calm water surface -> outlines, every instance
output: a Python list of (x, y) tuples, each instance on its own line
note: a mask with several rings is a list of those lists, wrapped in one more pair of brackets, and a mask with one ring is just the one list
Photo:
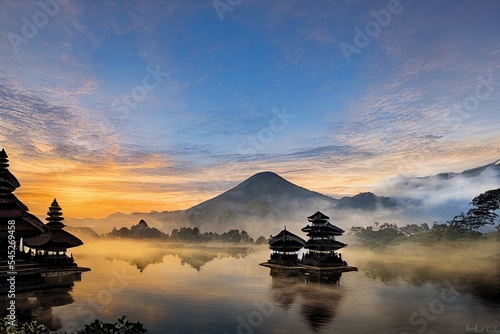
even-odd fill
[(72, 331), (97, 318), (111, 323), (124, 314), (132, 321), (141, 321), (150, 333), (418, 333), (458, 333), (485, 332), (500, 328), (500, 301), (498, 283), (457, 275), (438, 275), (428, 269), (402, 270), (400, 265), (390, 266), (367, 262), (357, 262), (345, 252), (345, 258), (353, 265), (357, 265), (361, 271), (345, 273), (338, 284), (313, 283), (306, 277), (270, 276), (270, 269), (257, 265), (268, 258), (268, 247), (234, 248), (221, 247), (156, 245), (132, 242), (89, 242), (73, 253), (79, 265), (90, 267), (93, 271), (82, 274), (82, 280), (70, 288), (18, 294), (17, 298), (20, 317), (36, 319), (56, 329)]

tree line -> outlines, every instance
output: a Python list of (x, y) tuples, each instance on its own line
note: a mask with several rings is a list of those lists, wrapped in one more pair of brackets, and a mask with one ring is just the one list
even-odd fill
[(198, 227), (184, 227), (173, 229), (170, 235), (159, 230), (158, 229), (149, 227), (145, 221), (141, 220), (137, 225), (133, 225), (131, 228), (123, 227), (119, 229), (114, 228), (112, 231), (104, 235), (104, 237), (113, 238), (151, 239), (173, 242), (214, 242), (256, 244), (264, 244), (268, 243), (266, 238), (262, 236), (255, 240), (244, 230), (232, 229), (221, 234), (213, 232), (207, 232), (201, 233)]
[[(443, 223), (434, 222), (431, 227), (427, 223), (406, 225), (400, 227), (395, 224), (386, 223), (382, 224), (375, 222), (373, 226), (363, 227), (352, 227), (348, 234), (352, 243), (371, 248), (377, 248), (406, 241), (426, 243), (430, 243), (448, 240), (468, 240), (489, 239), (500, 240), (500, 225), (497, 212), (500, 208), (500, 189), (494, 189), (481, 194), (476, 197), (470, 202), (472, 208), (465, 213), (463, 212), (456, 216), (452, 219)], [(486, 226), (496, 226), (496, 231), (485, 235), (477, 230)]]

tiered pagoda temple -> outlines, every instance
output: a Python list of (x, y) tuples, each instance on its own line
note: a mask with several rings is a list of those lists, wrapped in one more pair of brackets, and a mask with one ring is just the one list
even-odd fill
[[(339, 241), (335, 240), (335, 237), (342, 236), (345, 232), (340, 228), (334, 225), (329, 222), (329, 217), (318, 211), (308, 218), (309, 224), (300, 230), (307, 233), (308, 240), (306, 241), (285, 229), (275, 236), (271, 236), (269, 240), (269, 247), (271, 250), (271, 258), (266, 262), (260, 264), (275, 270), (289, 270), (305, 272), (307, 274), (338, 273), (350, 271), (357, 271), (356, 267), (348, 266), (337, 251), (347, 245)], [(303, 248), (304, 252), (300, 260), (298, 255)]]
[(49, 208), (48, 217), (45, 219), (49, 222), (45, 226), (48, 230), (43, 234), (26, 239), (24, 245), (34, 250), (35, 259), (42, 263), (43, 265), (60, 266), (76, 266), (72, 257), (68, 257), (66, 254), (67, 249), (83, 245), (83, 242), (75, 236), (63, 230), (65, 225), (61, 222), (65, 219), (62, 215), (62, 210), (55, 198), (54, 200)]
[[(0, 152), (0, 291), (5, 290), (5, 278), (13, 271), (17, 272), (17, 278), (16, 282), (18, 290), (47, 286), (48, 276), (71, 274), (76, 275), (91, 269), (78, 267), (73, 258), (66, 255), (66, 249), (84, 244), (81, 240), (64, 230), (63, 218), (59, 204), (55, 200), (49, 208), (47, 224), (45, 224), (33, 214), (29, 213), (28, 207), (21, 202), (13, 193), (21, 184), (9, 170), (9, 160), (6, 152), (3, 148)], [(9, 252), (8, 241), (11, 234), (15, 236), (15, 256)], [(15, 267), (8, 264), (11, 259), (15, 259)]]
[(22, 239), (31, 237), (45, 233), (46, 229), (42, 221), (32, 214), (28, 212), (28, 207), (21, 202), (13, 193), (16, 189), (20, 187), (20, 183), (12, 173), (8, 170), (9, 164), (8, 156), (3, 148), (0, 152), (0, 259), (6, 259), (8, 250), (7, 246), (9, 226), (9, 221), (15, 221), (15, 235), (18, 247)]
[(314, 266), (329, 265), (346, 265), (345, 261), (341, 260), (341, 255), (336, 251), (348, 245), (335, 240), (335, 236), (342, 236), (345, 232), (344, 230), (328, 222), (329, 217), (318, 211), (313, 216), (308, 217), (308, 221), (312, 224), (300, 229), (304, 232), (306, 232), (309, 239), (305, 245), (306, 251), (301, 263)]

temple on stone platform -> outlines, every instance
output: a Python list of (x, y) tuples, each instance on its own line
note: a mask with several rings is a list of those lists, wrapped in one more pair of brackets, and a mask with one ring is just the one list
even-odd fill
[(15, 176), (10, 172), (7, 153), (2, 149), (0, 153), (0, 268), (3, 262), (8, 259), (8, 248), (9, 234), (13, 234), (15, 242), (16, 258), (17, 263), (24, 261), (46, 267), (56, 267), (60, 268), (76, 266), (72, 257), (66, 256), (66, 249), (82, 245), (82, 241), (73, 235), (63, 230), (64, 224), (60, 206), (55, 199), (50, 207), (46, 224), (29, 212), (28, 207), (21, 202), (13, 193), (21, 185)]
[[(334, 225), (329, 222), (329, 217), (318, 211), (308, 218), (309, 224), (300, 230), (307, 233), (308, 240), (306, 241), (285, 229), (275, 236), (271, 236), (269, 240), (269, 247), (271, 250), (271, 256), (269, 260), (261, 265), (277, 270), (297, 270), (306, 272), (308, 275), (318, 273), (330, 275), (350, 271), (357, 271), (356, 267), (348, 266), (337, 251), (347, 245), (335, 239), (335, 237), (342, 236), (345, 232), (340, 228)], [(298, 255), (303, 248), (304, 252), (300, 259)]]

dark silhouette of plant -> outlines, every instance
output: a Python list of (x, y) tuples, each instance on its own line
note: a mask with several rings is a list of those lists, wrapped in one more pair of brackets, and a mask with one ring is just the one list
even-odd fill
[(95, 320), (95, 322), (89, 325), (85, 325), (84, 330), (79, 331), (78, 334), (111, 334), (109, 333), (118, 334), (134, 334), (147, 333), (147, 331), (140, 322), (135, 323), (131, 323), (127, 320), (125, 316), (121, 316), (123, 317), (119, 319), (114, 324), (108, 323), (104, 323), (99, 320)]
[[(92, 323), (84, 326), (86, 327), (82, 330), (77, 332), (77, 334), (142, 334), (148, 332), (140, 322), (132, 323), (128, 321), (124, 315), (113, 324), (111, 323), (104, 323), (100, 320), (96, 320)], [(24, 323), (16, 323), (16, 326), (11, 326), (8, 319), (4, 318), (3, 322), (0, 323), (0, 333), (15, 334), (50, 334), (51, 332), (46, 326), (35, 321)]]
[(468, 230), (476, 230), (486, 225), (494, 225), (498, 215), (498, 214), (494, 212), (500, 209), (500, 187), (499, 189), (489, 190), (479, 195), (472, 200), (470, 204), (474, 206), (466, 214), (462, 213), (454, 217), (449, 223), (452, 226)]

